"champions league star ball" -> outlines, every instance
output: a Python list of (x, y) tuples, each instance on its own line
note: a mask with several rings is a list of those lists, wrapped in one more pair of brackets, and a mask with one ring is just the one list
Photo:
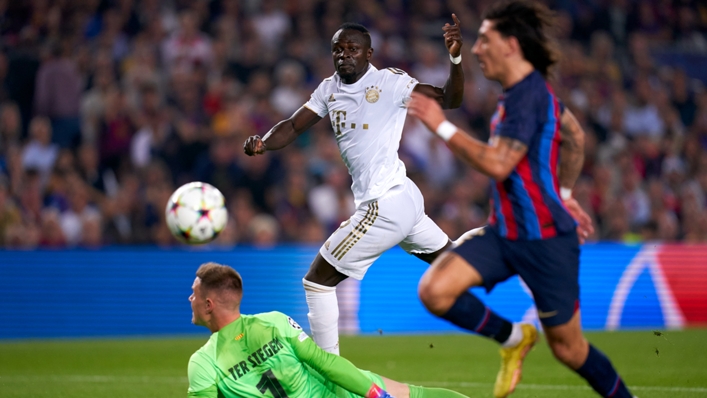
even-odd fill
[(192, 182), (179, 187), (171, 196), (166, 207), (166, 222), (172, 234), (182, 242), (190, 244), (205, 244), (216, 238), (226, 225), (228, 219), (224, 196), (218, 189), (206, 183), (200, 182)]

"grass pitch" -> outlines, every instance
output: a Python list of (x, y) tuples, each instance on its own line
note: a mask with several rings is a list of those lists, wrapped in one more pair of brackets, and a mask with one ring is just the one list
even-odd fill
[[(206, 336), (186, 339), (166, 338), (159, 339), (15, 341), (0, 341), (0, 398), (148, 397), (186, 397), (186, 366), (189, 356), (207, 340)], [(454, 335), (375, 336), (343, 337), (341, 343), (342, 354), (360, 367), (393, 379), (422, 385), (446, 387), (473, 397), (492, 397), (492, 389), (499, 360), (496, 345), (478, 337), (460, 334)], [(588, 339), (608, 355), (634, 393), (641, 398), (707, 397), (707, 329), (656, 334), (651, 331), (600, 333), (587, 333)], [(541, 342), (527, 358), (523, 381), (512, 398), (545, 397), (597, 397), (580, 378), (554, 360), (546, 344)]]

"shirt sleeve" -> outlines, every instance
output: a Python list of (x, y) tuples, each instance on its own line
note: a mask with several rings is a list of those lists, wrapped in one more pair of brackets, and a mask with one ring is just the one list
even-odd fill
[(539, 120), (538, 116), (539, 108), (538, 99), (533, 90), (523, 87), (518, 87), (508, 91), (504, 98), (504, 116), (500, 128), (496, 133), (499, 136), (507, 137), (513, 139), (518, 140), (529, 146), (533, 136), (536, 131)]
[(405, 107), (411, 96), (412, 92), (418, 83), (418, 80), (412, 77), (402, 70), (397, 68), (387, 68), (386, 71), (392, 74), (386, 78), (392, 81), (394, 96), (394, 104), (398, 107)]
[(322, 118), (328, 114), (327, 98), (325, 98), (324, 88), (326, 80), (319, 85), (311, 95), (309, 100), (304, 104), (304, 107), (308, 108)]
[(194, 397), (217, 398), (218, 395), (216, 382), (217, 376), (215, 369), (208, 364), (204, 363), (203, 359), (196, 353), (191, 358), (188, 365), (188, 378), (189, 382), (188, 393), (188, 397)]
[(293, 351), (299, 360), (308, 365), (330, 381), (351, 392), (364, 397), (368, 392), (373, 383), (366, 375), (345, 358), (326, 352), (316, 345), (293, 319), (283, 314), (281, 315), (287, 319), (287, 325), (283, 325), (280, 329), (281, 333), (290, 345)]

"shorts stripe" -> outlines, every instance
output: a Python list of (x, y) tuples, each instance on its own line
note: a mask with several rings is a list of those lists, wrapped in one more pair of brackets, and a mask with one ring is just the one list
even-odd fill
[(359, 236), (362, 236), (369, 229), (365, 227), (368, 222), (373, 214), (373, 203), (368, 203), (368, 210), (365, 215), (348, 234), (345, 239), (340, 242), (332, 252), (332, 254), (337, 260), (341, 260), (344, 256), (344, 252), (348, 252), (351, 247), (360, 239)]
[(365, 235), (376, 220), (378, 216), (378, 201), (372, 203), (373, 213), (369, 215), (367, 219), (362, 221), (359, 226), (358, 230), (353, 239), (347, 246), (343, 252), (338, 256), (338, 260), (341, 260), (346, 253)]
[(347, 253), (367, 232), (373, 224), (377, 218), (378, 214), (378, 201), (374, 202), (369, 205), (372, 211), (372, 212), (365, 217), (356, 227), (353, 231), (353, 236), (344, 247), (343, 251), (340, 251), (338, 255), (336, 256), (338, 260), (341, 260)]
[(364, 217), (349, 234), (346, 239), (339, 244), (332, 253), (339, 261), (344, 257), (347, 253), (368, 231), (378, 217), (378, 202), (376, 201), (369, 204), (369, 209)]
[(332, 252), (332, 255), (336, 256), (337, 252), (353, 237), (354, 232), (363, 221), (365, 221), (372, 211), (372, 207), (369, 203), (368, 208), (368, 209), (364, 217), (354, 229), (347, 235), (345, 239), (344, 239), (336, 246)]

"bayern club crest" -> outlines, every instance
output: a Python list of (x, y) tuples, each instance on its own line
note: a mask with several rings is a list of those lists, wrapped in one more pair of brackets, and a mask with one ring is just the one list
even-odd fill
[(380, 92), (378, 88), (379, 87), (373, 86), (372, 87), (368, 87), (367, 86), (365, 95), (366, 101), (370, 103), (374, 103), (378, 101), (380, 97)]

